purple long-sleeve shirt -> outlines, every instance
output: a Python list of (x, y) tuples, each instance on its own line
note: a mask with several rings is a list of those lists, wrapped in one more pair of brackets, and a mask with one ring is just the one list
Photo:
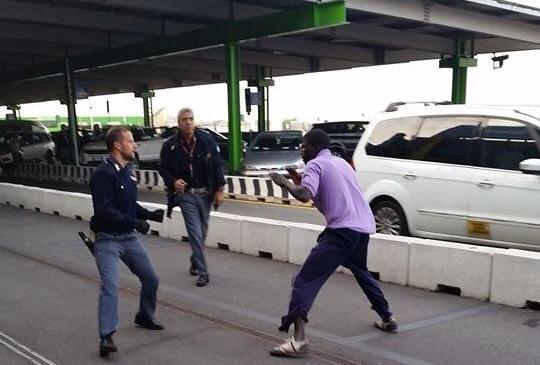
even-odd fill
[(329, 150), (325, 149), (319, 152), (315, 158), (307, 163), (300, 183), (311, 192), (315, 206), (324, 216), (327, 222), (327, 228), (347, 228), (369, 234), (375, 232), (375, 224), (372, 212), (367, 201), (356, 180), (354, 170), (346, 161), (338, 157), (332, 156)]

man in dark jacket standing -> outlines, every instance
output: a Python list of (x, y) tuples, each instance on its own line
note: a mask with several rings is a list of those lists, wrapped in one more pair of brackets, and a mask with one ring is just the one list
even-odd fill
[(218, 146), (211, 135), (204, 131), (195, 128), (193, 109), (185, 107), (179, 111), (177, 120), (178, 126), (178, 132), (164, 143), (161, 152), (161, 159), (159, 173), (163, 178), (168, 191), (169, 205), (177, 205), (181, 208), (192, 250), (190, 274), (199, 277), (195, 284), (199, 287), (207, 285), (209, 281), (209, 277), (204, 252), (204, 243), (207, 233), (211, 204), (216, 208), (224, 201), (223, 188), (225, 184), (222, 168), (222, 164)]
[(110, 155), (101, 164), (91, 178), (90, 183), (94, 209), (94, 215), (91, 220), (91, 228), (96, 234), (94, 254), (101, 281), (99, 300), (99, 333), (101, 340), (99, 350), (100, 356), (105, 357), (118, 350), (112, 339), (118, 322), (117, 305), (118, 301), (119, 271), (118, 259), (122, 260), (141, 282), (140, 304), (134, 322), (140, 327), (152, 330), (163, 330), (163, 326), (154, 319), (159, 279), (151, 263), (146, 250), (133, 232), (135, 229), (145, 235), (150, 229), (147, 219), (159, 222), (163, 220), (164, 210), (149, 211), (137, 204), (137, 180), (132, 176), (128, 162), (132, 160), (137, 146), (130, 131), (124, 127), (113, 127), (108, 132), (105, 139)]

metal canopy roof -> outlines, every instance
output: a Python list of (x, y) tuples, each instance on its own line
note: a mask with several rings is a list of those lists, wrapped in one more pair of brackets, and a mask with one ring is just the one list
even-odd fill
[[(346, 0), (348, 25), (299, 32), (296, 28), (288, 35), (271, 36), (272, 29), (258, 30), (251, 20), (260, 17), (276, 21), (281, 32), (296, 19), (286, 14), (321, 1), (295, 0), (7, 0), (0, 0), (0, 104), (34, 102), (64, 98), (65, 87), (61, 68), (67, 54), (73, 61), (77, 89), (91, 95), (98, 95), (222, 82), (226, 81), (225, 54), (219, 32), (225, 34), (231, 26), (231, 19), (249, 38), (242, 39), (240, 57), (243, 79), (255, 77), (255, 65), (268, 67), (272, 76), (279, 76), (426, 59), (437, 59), (444, 55), (453, 54), (455, 37), (473, 38), (475, 53), (489, 53), (540, 48), (540, 10), (501, 0)], [(261, 36), (249, 37), (261, 30)]]

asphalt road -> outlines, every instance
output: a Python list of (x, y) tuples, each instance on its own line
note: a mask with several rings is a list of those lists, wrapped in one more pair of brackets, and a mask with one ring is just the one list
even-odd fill
[(124, 266), (121, 271), (118, 333), (114, 336), (120, 351), (105, 362), (98, 357), (97, 313), (98, 277), (93, 259), (76, 235), (77, 230), (86, 228), (88, 223), (0, 205), (0, 347), (0, 364), (77, 365), (108, 363), (137, 365), (186, 364), (223, 365), (263, 364), (460, 365), (536, 365), (540, 364), (540, 315), (538, 311), (512, 308), (446, 294), (431, 292), (382, 283), (382, 288), (401, 327), (398, 334), (386, 334), (373, 328), (372, 323), (376, 316), (353, 278), (342, 274), (334, 274), (321, 291), (309, 315), (308, 335), (312, 352), (307, 358), (291, 360), (271, 358), (267, 352), (285, 336), (277, 331), (278, 324), (287, 307), (291, 278), (298, 270), (297, 266), (217, 249), (207, 249), (211, 285), (198, 289), (188, 274), (190, 249), (186, 244), (154, 236), (142, 237), (160, 277), (157, 317), (166, 327), (165, 331), (155, 332), (137, 328), (132, 321), (137, 308), (139, 282)]

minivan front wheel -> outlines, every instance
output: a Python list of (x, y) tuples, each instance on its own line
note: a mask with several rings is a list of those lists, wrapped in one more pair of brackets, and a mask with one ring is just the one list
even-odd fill
[(381, 200), (376, 202), (372, 206), (372, 210), (374, 215), (376, 226), (376, 232), (379, 233), (394, 235), (401, 235), (405, 236), (409, 235), (409, 232), (404, 212), (397, 202), (390, 200)]

